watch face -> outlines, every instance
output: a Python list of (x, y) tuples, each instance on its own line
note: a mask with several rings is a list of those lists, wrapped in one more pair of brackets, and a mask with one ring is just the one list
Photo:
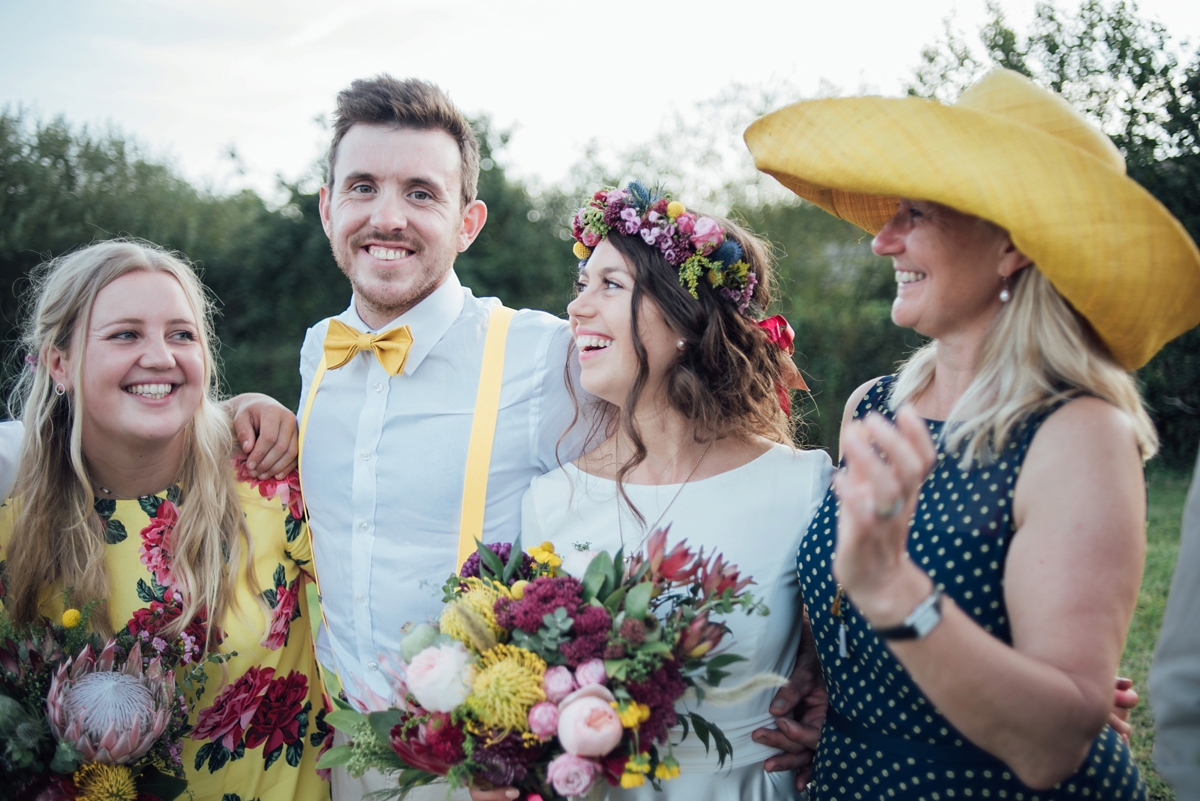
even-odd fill
[(935, 588), (933, 594), (917, 608), (906, 622), (911, 626), (917, 638), (923, 638), (942, 620), (941, 607), (941, 593)]

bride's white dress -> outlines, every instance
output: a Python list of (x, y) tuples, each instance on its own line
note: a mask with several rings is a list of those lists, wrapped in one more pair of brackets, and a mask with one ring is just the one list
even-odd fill
[[(732, 687), (762, 671), (790, 675), (801, 634), (802, 602), (795, 564), (797, 548), (829, 486), (832, 464), (824, 451), (801, 451), (775, 444), (766, 453), (740, 468), (684, 485), (625, 485), (626, 493), (647, 521), (641, 525), (624, 503), (619, 504), (627, 554), (641, 545), (647, 526), (667, 510), (659, 527), (671, 524), (668, 547), (682, 540), (708, 554), (719, 552), (756, 581), (751, 592), (770, 607), (769, 617), (736, 613), (726, 619), (733, 633), (721, 644), (749, 660), (732, 665), (722, 687)], [(792, 772), (766, 774), (761, 763), (776, 751), (751, 740), (753, 730), (773, 723), (768, 707), (775, 690), (768, 690), (729, 705), (700, 704), (693, 710), (720, 726), (734, 748), (732, 759), (718, 772), (715, 751), (709, 755), (693, 732), (673, 750), (682, 770), (680, 778), (663, 783), (664, 793), (656, 793), (649, 784), (632, 791), (601, 785), (589, 798), (645, 801), (738, 799), (768, 801), (796, 798)], [(549, 540), (570, 568), (577, 549), (616, 551), (620, 545), (616, 482), (587, 474), (570, 464), (535, 479), (523, 500), (522, 540), (529, 545)]]

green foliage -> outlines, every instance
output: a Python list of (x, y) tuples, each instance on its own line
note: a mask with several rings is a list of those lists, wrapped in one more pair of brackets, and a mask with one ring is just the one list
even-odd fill
[[(1195, 239), (1200, 238), (1200, 50), (1183, 59), (1163, 26), (1139, 17), (1135, 4), (1119, 1), (1107, 6), (1097, 0), (1085, 0), (1075, 12), (1064, 12), (1050, 3), (1039, 3), (1027, 33), (1014, 31), (997, 5), (989, 4), (990, 19), (980, 32), (983, 54), (977, 53), (948, 25), (943, 39), (923, 52), (922, 60), (909, 93), (951, 102), (969, 83), (994, 66), (1011, 68), (1062, 94), (1106, 131), (1126, 158), (1128, 173), (1168, 208)], [(1161, 462), (1174, 470), (1188, 469), (1200, 440), (1200, 329), (1194, 329), (1168, 344), (1139, 374), (1147, 404), (1162, 439)]]

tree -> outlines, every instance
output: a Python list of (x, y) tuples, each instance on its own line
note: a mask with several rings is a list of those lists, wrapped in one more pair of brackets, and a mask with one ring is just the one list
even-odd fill
[[(1128, 174), (1161, 201), (1181, 222), (1194, 239), (1200, 238), (1200, 49), (1190, 59), (1182, 58), (1164, 27), (1139, 17), (1135, 3), (1116, 2), (1109, 6), (1090, 0), (1069, 14), (1048, 3), (1039, 3), (1027, 34), (1014, 31), (997, 5), (988, 4), (990, 18), (979, 34), (982, 53), (978, 53), (947, 25), (943, 39), (925, 49), (909, 93), (948, 101), (988, 69), (998, 65), (1012, 69), (1063, 95), (1107, 132), (1126, 158)], [(1170, 468), (1189, 470), (1200, 441), (1200, 328), (1196, 328), (1171, 342), (1139, 372), (1147, 405), (1162, 437), (1161, 461)]]

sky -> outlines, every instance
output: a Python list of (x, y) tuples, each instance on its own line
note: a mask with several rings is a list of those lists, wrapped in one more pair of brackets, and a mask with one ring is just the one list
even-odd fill
[[(867, 92), (898, 95), (920, 60), (921, 49), (939, 39), (947, 17), (972, 39), (986, 17), (984, 0), (750, 0), (582, 3), (551, 0), (346, 0), (336, 3), (310, 0), (4, 0), (0, 5), (0, 107), (44, 120), (59, 116), (99, 131), (111, 127), (133, 137), (154, 157), (167, 160), (191, 180), (221, 193), (247, 187), (278, 197), (278, 178), (294, 181), (309, 173), (328, 143), (326, 125), (336, 93), (353, 79), (385, 72), (434, 80), (470, 115), (488, 114), (496, 126), (513, 132), (499, 159), (511, 174), (537, 186), (560, 182), (590, 145), (616, 151), (653, 138), (677, 115), (694, 114), (698, 104), (739, 86), (792, 87), (802, 95)], [(1193, 0), (1141, 0), (1140, 12), (1164, 24), (1174, 38), (1200, 44), (1200, 3)], [(999, 0), (1011, 24), (1022, 31), (1033, 17), (1033, 0)], [(736, 142), (740, 130), (720, 132)]]

